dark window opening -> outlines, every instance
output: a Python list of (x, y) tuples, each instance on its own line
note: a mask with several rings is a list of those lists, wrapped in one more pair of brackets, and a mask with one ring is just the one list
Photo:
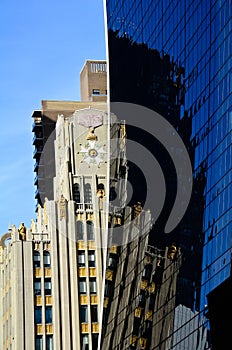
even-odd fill
[(80, 190), (79, 183), (78, 185), (77, 183), (73, 185), (73, 199), (75, 202), (80, 203)]
[(96, 306), (92, 306), (91, 304), (91, 322), (98, 322), (98, 307)]
[(33, 258), (34, 264), (34, 268), (40, 268), (40, 259), (41, 261), (40, 257), (40, 253), (38, 251), (34, 251)]
[(92, 194), (91, 185), (87, 183), (86, 185), (85, 183), (84, 189), (84, 193), (85, 203), (92, 203)]
[(87, 226), (87, 239), (90, 240), (94, 240), (94, 225), (92, 221), (88, 221), (86, 222)]
[(76, 237), (77, 241), (79, 240), (83, 240), (84, 238), (84, 233), (83, 222), (79, 221), (77, 221), (76, 226), (77, 231), (76, 233)]
[(88, 323), (88, 307), (86, 306), (80, 306), (80, 322), (83, 323)]
[(34, 313), (35, 324), (41, 324), (42, 322), (42, 307), (40, 306), (35, 306)]
[(52, 306), (46, 306), (45, 309), (45, 323), (47, 324), (51, 324), (52, 322)]

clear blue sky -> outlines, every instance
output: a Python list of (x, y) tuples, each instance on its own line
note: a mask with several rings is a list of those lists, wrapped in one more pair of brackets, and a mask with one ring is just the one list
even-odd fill
[(19, 226), (20, 222), (25, 222), (25, 226), (30, 226), (31, 219), (35, 217), (35, 205), (34, 194), (35, 188), (33, 183), (34, 177), (33, 167), (34, 161), (32, 157), (33, 149), (32, 142), (33, 134), (31, 130), (33, 110), (41, 108), (41, 100), (45, 99), (62, 100), (80, 100), (79, 81), (79, 74), (86, 59), (102, 59), (106, 58), (103, 0), (0, 0), (0, 74), (1, 90), (0, 97), (1, 117), (0, 140), (0, 236), (7, 231), (9, 223)]

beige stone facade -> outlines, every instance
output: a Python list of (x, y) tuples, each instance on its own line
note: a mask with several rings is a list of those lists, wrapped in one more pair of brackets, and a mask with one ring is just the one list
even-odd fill
[(81, 71), (80, 76), (81, 100), (81, 101), (106, 102), (107, 100), (107, 68), (106, 61), (100, 60), (86, 60), (86, 61)]
[[(102, 283), (105, 268), (104, 264), (107, 241), (108, 217), (111, 160), (110, 155), (110, 128), (117, 140), (124, 140), (123, 123), (109, 123), (108, 113), (103, 110), (89, 107), (77, 110), (68, 117), (60, 114), (57, 118), (56, 128), (55, 157), (56, 175), (54, 179), (54, 200), (45, 200), (44, 207), (38, 206), (37, 217), (32, 222), (30, 227), (13, 227), (11, 232), (6, 236), (11, 239), (7, 246), (1, 243), (0, 250), (0, 283), (1, 289), (0, 314), (2, 321), (0, 346), (2, 350), (17, 349), (32, 350), (70, 349), (93, 350), (97, 349), (101, 323), (103, 296), (102, 292), (103, 288)], [(123, 161), (115, 147), (113, 160), (115, 175)]]

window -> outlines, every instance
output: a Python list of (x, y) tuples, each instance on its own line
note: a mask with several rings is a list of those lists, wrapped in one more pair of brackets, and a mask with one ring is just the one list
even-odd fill
[(40, 306), (35, 306), (34, 313), (35, 324), (41, 324), (42, 322), (42, 307)]
[(46, 338), (46, 350), (53, 350), (53, 336), (51, 335), (47, 335)]
[(80, 190), (79, 183), (78, 185), (77, 183), (73, 185), (73, 199), (75, 202), (80, 203)]
[(49, 279), (46, 279), (44, 283), (45, 295), (52, 295), (52, 285), (50, 277)]
[(89, 338), (88, 334), (81, 334), (81, 350), (88, 350), (89, 348)]
[(79, 290), (80, 294), (86, 294), (86, 279), (84, 278), (79, 278)]
[(97, 349), (98, 347), (98, 334), (92, 334), (92, 347), (93, 349)]
[(33, 258), (34, 264), (34, 268), (40, 268), (40, 253), (38, 251), (34, 251)]
[(100, 89), (93, 89), (92, 92), (93, 95), (100, 95)]
[(98, 307), (96, 306), (91, 305), (91, 322), (98, 322)]
[(144, 293), (140, 293), (138, 297), (138, 303), (139, 301), (138, 306), (140, 307), (144, 307), (146, 300), (145, 294)]
[(90, 294), (96, 294), (97, 292), (97, 287), (96, 278), (90, 278), (89, 280), (90, 290)]
[(151, 274), (151, 265), (146, 265), (144, 268), (143, 272), (142, 273), (142, 277), (145, 279), (149, 279)]
[(83, 323), (88, 323), (88, 307), (86, 306), (80, 306), (80, 322)]
[(52, 306), (46, 306), (45, 309), (45, 323), (47, 324), (51, 324), (52, 322)]
[(37, 295), (41, 295), (41, 280), (39, 279), (35, 279), (34, 284), (34, 294)]
[(111, 282), (112, 281), (106, 281), (105, 284), (104, 296), (106, 297), (110, 297), (113, 291), (113, 286)]
[(82, 221), (77, 221), (76, 225), (77, 231), (77, 240), (83, 240), (84, 238), (84, 232), (83, 225)]
[(88, 259), (89, 267), (95, 267), (95, 251), (88, 251)]
[(51, 261), (50, 254), (48, 251), (44, 251), (43, 255), (44, 267), (49, 267), (50, 269), (51, 265)]
[(43, 349), (42, 336), (36, 336), (35, 339), (35, 350), (42, 350)]
[(85, 265), (85, 251), (78, 251), (78, 266), (80, 267), (84, 267)]
[(88, 221), (86, 222), (87, 226), (87, 239), (90, 240), (94, 240), (94, 225), (92, 221)]
[(115, 257), (109, 256), (108, 261), (108, 266), (111, 270), (112, 269), (116, 268), (117, 264), (117, 259)]
[(91, 185), (87, 183), (86, 185), (85, 183), (84, 189), (84, 193), (85, 203), (92, 203), (92, 196)]

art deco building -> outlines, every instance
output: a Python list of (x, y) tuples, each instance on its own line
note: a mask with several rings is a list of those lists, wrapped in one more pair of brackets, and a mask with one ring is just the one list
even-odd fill
[[(34, 111), (32, 115), (33, 120), (32, 131), (34, 134), (33, 141), (34, 149), (33, 158), (35, 159), (34, 170), (35, 173), (34, 184), (36, 188), (35, 194), (36, 204), (36, 211), (39, 205), (44, 205), (45, 196), (49, 199), (54, 199), (53, 188), (53, 178), (55, 175), (54, 150), (53, 145), (55, 138), (55, 127), (58, 115), (62, 113), (65, 117), (71, 115), (75, 110), (89, 107), (89, 106), (105, 110), (106, 108), (105, 103), (107, 99), (106, 65), (106, 61), (87, 60), (85, 63), (80, 74), (81, 94), (81, 101), (61, 101), (41, 100), (41, 109)], [(46, 159), (43, 150), (47, 142)]]
[[(7, 236), (10, 240), (7, 247), (2, 240), (0, 251), (0, 281), (2, 296), (0, 306), (0, 311), (3, 322), (1, 350), (14, 349), (48, 349), (97, 349), (102, 310), (102, 284), (104, 272), (105, 249), (107, 242), (109, 191), (116, 190), (115, 178), (120, 179), (118, 169), (125, 166), (124, 148), (125, 144), (125, 135), (124, 124), (113, 119), (109, 122), (107, 112), (92, 107), (77, 110), (68, 117), (59, 114), (56, 125), (55, 156), (56, 175), (54, 179), (54, 200), (45, 199), (44, 207), (39, 206), (36, 221), (32, 220), (31, 227), (27, 228), (22, 224), (18, 230), (15, 226)], [(109, 154), (109, 136), (112, 132), (116, 141)], [(114, 173), (114, 179), (110, 183), (110, 167)], [(115, 214), (111, 212), (113, 223)], [(108, 155), (113, 154), (113, 159)]]

